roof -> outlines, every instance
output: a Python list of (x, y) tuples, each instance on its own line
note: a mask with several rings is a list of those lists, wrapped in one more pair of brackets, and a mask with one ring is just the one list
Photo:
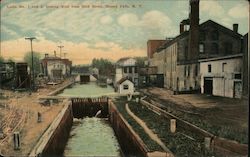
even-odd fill
[(123, 57), (125, 58), (120, 58), (117, 62), (117, 63), (121, 63), (129, 59), (131, 59), (131, 57)]
[(121, 78), (118, 82), (117, 80), (117, 84), (122, 84), (124, 81), (129, 80), (131, 82), (132, 82), (128, 77), (125, 77)]
[(200, 59), (199, 62), (206, 62), (211, 61), (222, 60), (235, 58), (239, 58), (243, 56), (243, 55), (241, 52), (240, 54), (230, 55), (219, 57), (204, 59)]
[[(199, 25), (199, 28), (203, 28), (207, 26), (208, 25), (213, 25), (217, 27), (223, 32), (227, 34), (231, 34), (229, 35), (237, 37), (240, 38), (242, 38), (242, 35), (238, 33), (237, 33), (230, 29), (216, 22), (211, 20), (208, 20)], [(171, 45), (180, 39), (189, 35), (189, 31), (186, 31), (182, 33), (177, 36), (171, 40), (166, 41), (163, 45), (159, 46), (159, 50), (156, 52), (159, 52), (164, 49)]]

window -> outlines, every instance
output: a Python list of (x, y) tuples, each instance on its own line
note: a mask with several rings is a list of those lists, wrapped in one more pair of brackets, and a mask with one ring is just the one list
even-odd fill
[(129, 67), (129, 73), (132, 73), (132, 67)]
[(213, 43), (211, 48), (212, 50), (213, 55), (214, 54), (218, 54), (218, 44), (217, 43)]
[(185, 55), (184, 53), (185, 57), (184, 55), (185, 59), (186, 60), (188, 56), (188, 46), (185, 46)]
[(232, 43), (225, 43), (224, 46), (224, 53), (227, 54), (232, 54)]
[(184, 68), (184, 76), (186, 76), (186, 65)]
[(217, 30), (213, 30), (215, 31), (212, 31), (211, 35), (211, 39), (214, 40), (218, 40), (219, 38), (219, 34)]
[(188, 66), (188, 76), (190, 76), (190, 66)]
[(137, 67), (134, 67), (134, 73), (137, 73)]
[(241, 74), (234, 74), (234, 78), (237, 79), (241, 79)]
[(199, 51), (200, 53), (204, 53), (204, 45), (205, 44), (201, 43), (199, 45)]
[(225, 71), (227, 63), (222, 63), (222, 72), (225, 72), (226, 70)]
[(212, 69), (211, 68), (211, 64), (209, 64), (208, 67), (208, 71), (210, 74)]
[(124, 73), (127, 73), (127, 67), (124, 67)]
[(123, 89), (126, 90), (130, 89), (129, 88), (129, 86), (127, 85), (123, 85)]
[(202, 41), (206, 40), (206, 35), (205, 31), (201, 31), (199, 37), (200, 35), (200, 40)]
[(194, 76), (198, 76), (198, 67), (199, 66), (195, 65), (195, 69)]

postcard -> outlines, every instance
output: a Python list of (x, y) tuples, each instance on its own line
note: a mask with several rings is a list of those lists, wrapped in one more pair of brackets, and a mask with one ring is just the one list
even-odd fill
[(250, 5), (248, 0), (90, 0), (0, 0), (1, 8), (0, 69), (0, 157), (13, 156), (48, 157), (46, 156), (85, 157), (195, 157), (248, 156), (249, 102), (249, 11)]

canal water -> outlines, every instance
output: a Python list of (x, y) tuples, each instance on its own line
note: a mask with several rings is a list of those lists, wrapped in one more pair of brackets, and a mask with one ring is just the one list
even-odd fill
[(59, 96), (74, 97), (99, 97), (107, 95), (113, 95), (115, 93), (113, 88), (112, 87), (108, 85), (107, 87), (101, 87), (94, 82), (90, 82), (86, 84), (78, 84), (80, 83), (74, 84), (71, 88), (67, 88), (62, 91), (62, 93), (58, 94)]
[[(102, 119), (94, 117), (87, 117), (83, 119), (74, 119), (73, 125), (70, 133), (70, 137), (64, 151), (64, 156), (67, 157), (77, 156), (86, 157), (101, 157), (105, 156), (110, 157), (120, 157), (120, 147), (114, 132), (110, 124), (106, 119)], [(95, 82), (91, 82), (87, 84), (75, 84), (70, 88), (66, 88), (63, 92), (59, 94), (59, 96), (74, 97), (101, 97), (101, 96), (114, 94), (114, 90), (111, 86), (103, 87), (98, 86)]]
[(91, 156), (100, 157), (104, 157), (102, 156), (111, 157), (120, 157), (120, 149), (119, 144), (112, 128), (107, 120), (93, 117), (94, 118), (85, 118), (81, 120), (74, 120), (73, 126), (70, 135), (70, 137), (65, 149), (64, 154), (65, 157), (79, 156), (84, 157), (93, 157)]

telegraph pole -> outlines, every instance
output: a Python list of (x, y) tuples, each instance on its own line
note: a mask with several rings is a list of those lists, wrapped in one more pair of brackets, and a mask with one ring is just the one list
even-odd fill
[(62, 56), (61, 55), (61, 51), (64, 46), (62, 45), (57, 46), (60, 48), (60, 59)]
[(35, 80), (34, 69), (34, 62), (33, 58), (34, 60), (33, 56), (33, 52), (32, 41), (37, 38), (33, 37), (28, 37), (24, 39), (26, 40), (30, 40), (31, 46), (31, 50), (32, 62), (31, 66), (32, 74), (32, 90), (36, 89), (35, 88), (35, 81), (34, 78)]

